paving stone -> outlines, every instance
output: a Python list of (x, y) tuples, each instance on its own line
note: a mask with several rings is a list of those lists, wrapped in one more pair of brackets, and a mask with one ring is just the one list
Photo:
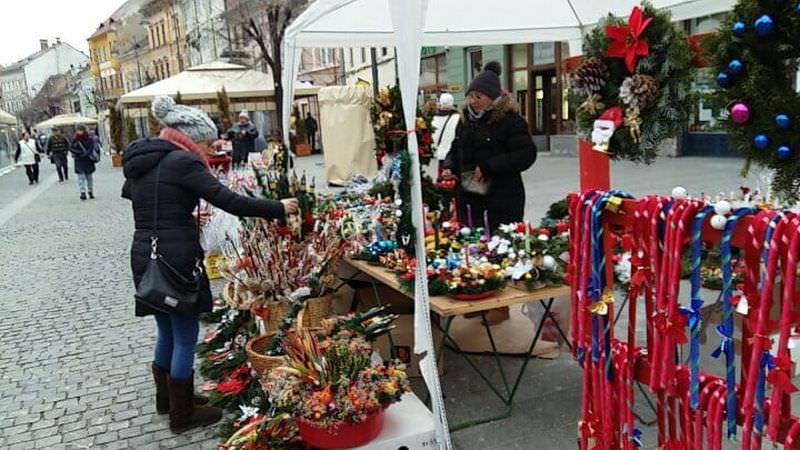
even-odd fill
[(50, 436), (35, 440), (35, 448), (40, 449), (38, 448), (45, 449), (51, 449), (57, 444), (62, 443), (62, 436), (55, 434)]

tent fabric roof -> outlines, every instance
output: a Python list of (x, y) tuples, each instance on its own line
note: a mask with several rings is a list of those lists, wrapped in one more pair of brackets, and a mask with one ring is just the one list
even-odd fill
[[(629, 14), (634, 3), (630, 0), (507, 0), (488, 3), (484, 0), (428, 0), (425, 14), (422, 46), (464, 46), (559, 41), (580, 42), (584, 32), (610, 12), (622, 16)], [(299, 30), (296, 41), (296, 47), (348, 47), (393, 46), (395, 42), (389, 5), (385, 0), (346, 0), (336, 2), (333, 10)], [(728, 10), (732, 7), (734, 0), (653, 0), (655, 7), (672, 10), (674, 21), (698, 17)], [(330, 6), (332, 2), (319, 0), (306, 11)], [(574, 54), (580, 49), (572, 49)]]
[(17, 124), (17, 119), (12, 115), (0, 109), (0, 125), (2, 125), (13, 126)]
[(35, 128), (48, 129), (65, 126), (69, 126), (83, 124), (96, 124), (97, 120), (93, 118), (84, 117), (79, 114), (72, 113), (70, 114), (66, 114), (58, 115), (37, 124)]
[[(272, 78), (268, 74), (241, 66), (218, 61), (190, 68), (180, 73), (168, 78), (125, 94), (120, 98), (123, 104), (150, 102), (153, 97), (161, 95), (175, 96), (179, 91), (183, 99), (188, 100), (216, 99), (217, 92), (224, 87), (231, 98), (250, 97), (269, 97), (274, 95)], [(318, 88), (305, 84), (299, 84), (294, 87), (298, 95), (312, 95), (317, 93)]]

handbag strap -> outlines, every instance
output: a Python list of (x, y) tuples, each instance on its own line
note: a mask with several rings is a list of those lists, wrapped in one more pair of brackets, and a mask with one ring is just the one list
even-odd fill
[(437, 141), (437, 148), (439, 147), (444, 136), (448, 124), (450, 120), (454, 114), (450, 114), (446, 119), (442, 127), (441, 132)]

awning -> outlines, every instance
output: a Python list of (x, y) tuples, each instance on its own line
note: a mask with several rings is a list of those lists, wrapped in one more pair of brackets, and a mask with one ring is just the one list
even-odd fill
[(42, 129), (49, 129), (66, 126), (72, 126), (84, 124), (96, 124), (97, 120), (93, 118), (85, 117), (78, 114), (63, 114), (51, 118), (37, 124), (35, 128)]

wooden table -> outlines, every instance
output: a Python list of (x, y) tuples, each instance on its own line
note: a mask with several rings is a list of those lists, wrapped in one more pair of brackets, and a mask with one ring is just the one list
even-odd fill
[[(430, 309), (442, 318), (441, 322), (437, 320), (431, 322), (443, 332), (444, 338), (436, 351), (437, 363), (441, 357), (444, 343), (449, 341), (454, 350), (464, 358), (503, 403), (505, 408), (501, 414), (477, 419), (449, 427), (453, 431), (509, 417), (512, 411), (513, 400), (525, 371), (531, 359), (536, 357), (530, 354), (538, 343), (545, 320), (549, 317), (569, 346), (569, 340), (550, 311), (556, 298), (564, 298), (570, 296), (570, 288), (565, 286), (546, 288), (531, 291), (511, 286), (488, 298), (474, 301), (457, 300), (447, 296), (430, 296)], [(537, 301), (544, 311), (537, 328), (512, 387), (497, 350), (490, 326), (486, 324), (485, 313), (492, 309)], [(504, 390), (496, 386), (467, 352), (462, 351), (458, 344), (450, 335), (450, 328), (455, 317), (470, 313), (478, 313), (483, 316), (483, 324), (492, 348), (492, 353), (501, 376)], [(361, 274), (368, 276), (370, 280), (363, 280), (371, 283), (377, 300), (380, 305), (380, 296), (375, 283), (381, 283), (403, 294), (412, 301), (411, 296), (402, 290), (395, 274), (383, 267), (374, 265), (364, 261), (345, 258), (344, 262), (357, 272), (354, 276), (343, 280), (348, 281), (354, 280)]]

